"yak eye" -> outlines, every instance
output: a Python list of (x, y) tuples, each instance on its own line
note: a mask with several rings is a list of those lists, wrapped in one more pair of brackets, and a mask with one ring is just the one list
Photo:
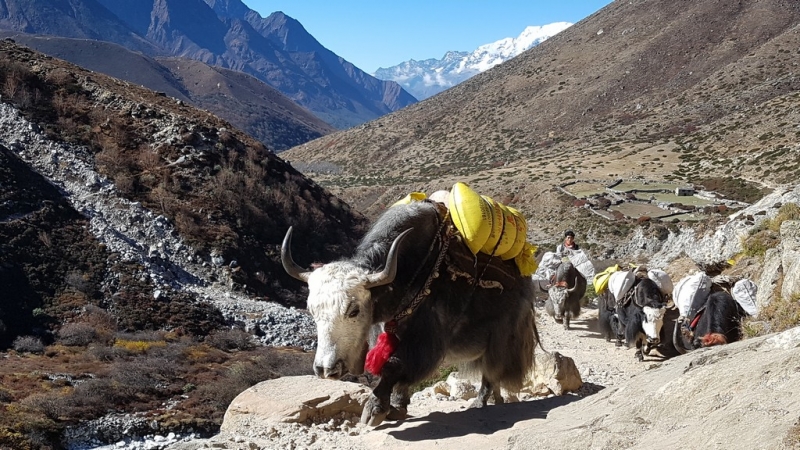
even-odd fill
[(359, 315), (360, 311), (358, 308), (354, 308), (349, 314), (348, 312), (348, 318), (353, 318)]

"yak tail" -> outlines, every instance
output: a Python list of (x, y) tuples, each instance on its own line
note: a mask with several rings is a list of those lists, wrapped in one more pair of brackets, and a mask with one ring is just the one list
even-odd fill
[(717, 345), (723, 345), (728, 343), (727, 339), (725, 335), (720, 333), (710, 333), (702, 338), (702, 346), (707, 347)]

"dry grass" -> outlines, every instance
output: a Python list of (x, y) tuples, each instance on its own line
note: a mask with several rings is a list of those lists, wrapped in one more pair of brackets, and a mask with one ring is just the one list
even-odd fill
[[(0, 366), (0, 440), (0, 448), (27, 449), (46, 448), (58, 441), (58, 435), (63, 428), (78, 421), (96, 418), (113, 410), (134, 411), (150, 411), (156, 418), (163, 415), (162, 428), (184, 433), (190, 428), (204, 435), (217, 432), (229, 402), (243, 390), (261, 381), (283, 376), (312, 374), (313, 354), (293, 349), (262, 349), (243, 351), (221, 351), (185, 338), (162, 341), (146, 340), (133, 341), (120, 338), (112, 349), (125, 348), (101, 360), (92, 357), (92, 353), (74, 346), (48, 346), (42, 356), (12, 352), (3, 354), (5, 363)], [(162, 405), (169, 400), (178, 400), (177, 406), (167, 413)]]
[(800, 322), (800, 292), (787, 299), (779, 296), (773, 300), (760, 311), (757, 319), (746, 319), (743, 324), (743, 330), (746, 337), (753, 337), (783, 331), (797, 326)]

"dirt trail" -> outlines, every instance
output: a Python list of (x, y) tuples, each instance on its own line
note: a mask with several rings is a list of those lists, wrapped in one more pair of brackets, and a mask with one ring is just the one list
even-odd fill
[(614, 342), (606, 342), (599, 332), (598, 325), (598, 311), (595, 300), (581, 310), (581, 314), (577, 319), (573, 319), (570, 325), (570, 330), (566, 330), (546, 314), (543, 307), (536, 307), (537, 322), (543, 348), (549, 352), (556, 351), (573, 359), (586, 386), (580, 391), (581, 395), (618, 383), (661, 363), (665, 359), (655, 352), (645, 356), (644, 362), (640, 362), (634, 357), (635, 350), (616, 346)]

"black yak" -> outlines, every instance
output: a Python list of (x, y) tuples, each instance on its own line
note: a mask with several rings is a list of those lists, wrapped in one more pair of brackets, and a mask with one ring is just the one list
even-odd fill
[[(362, 374), (367, 361), (369, 370), (381, 377), (364, 407), (361, 422), (375, 426), (387, 418), (404, 418), (409, 400), (409, 387), (432, 376), (442, 364), (462, 364), (464, 370), (480, 373), (482, 378), (479, 393), (472, 406), (482, 408), (493, 394), (495, 403), (502, 403), (501, 387), (514, 391), (521, 388), (533, 365), (534, 349), (539, 340), (534, 318), (532, 278), (521, 276), (513, 260), (504, 261), (481, 254), (473, 255), (462, 240), (443, 206), (428, 200), (390, 207), (375, 223), (349, 258), (326, 264), (312, 271), (300, 268), (291, 258), (291, 228), (287, 233), (281, 250), (285, 271), (309, 285), (308, 309), (317, 324), (318, 342), (313, 371), (320, 377), (338, 379), (347, 374)], [(385, 324), (377, 346), (368, 353), (370, 331), (378, 324)]]
[(655, 282), (645, 277), (638, 277), (624, 299), (616, 300), (610, 290), (603, 291), (598, 301), (599, 307), (599, 319), (598, 323), (601, 332), (607, 340), (614, 338), (619, 346), (624, 338), (626, 347), (636, 347), (635, 357), (642, 362), (645, 356), (662, 342), (662, 330), (666, 308), (663, 295)]
[(675, 348), (682, 353), (697, 348), (725, 344), (737, 341), (742, 338), (741, 321), (747, 314), (739, 303), (735, 301), (731, 295), (723, 291), (711, 293), (707, 298), (698, 298), (690, 308), (689, 315), (677, 327), (673, 337)]

